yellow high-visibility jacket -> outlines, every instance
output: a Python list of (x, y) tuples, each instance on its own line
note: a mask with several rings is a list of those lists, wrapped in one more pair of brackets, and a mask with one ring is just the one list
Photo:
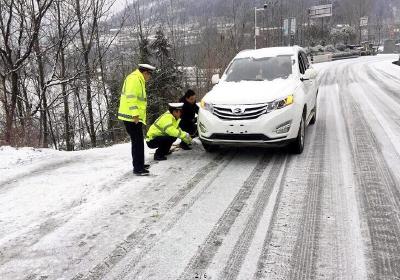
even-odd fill
[(168, 111), (160, 116), (150, 127), (147, 133), (146, 141), (150, 141), (157, 137), (164, 136), (170, 136), (175, 138), (179, 138), (183, 141), (188, 144), (191, 142), (191, 137), (187, 138), (186, 135), (187, 133), (181, 130), (179, 126), (180, 119), (178, 120)]
[(135, 71), (128, 75), (125, 80), (122, 91), (120, 100), (120, 104), (118, 112), (118, 119), (125, 121), (133, 122), (133, 117), (138, 116), (141, 123), (146, 124), (146, 116), (147, 100), (146, 95), (145, 80), (143, 74), (139, 70), (135, 70)]

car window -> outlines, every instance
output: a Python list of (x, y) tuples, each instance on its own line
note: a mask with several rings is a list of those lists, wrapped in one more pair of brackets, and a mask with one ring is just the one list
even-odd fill
[(305, 67), (306, 70), (310, 68), (310, 64), (308, 59), (305, 53), (303, 52), (301, 52), (302, 57)]
[(281, 78), (282, 79), (287, 79), (292, 73), (292, 69), (291, 56), (287, 55), (283, 56), (258, 58), (257, 59), (249, 57), (250, 58), (245, 58), (235, 59), (229, 67), (226, 72), (226, 79), (225, 81), (229, 82), (252, 81), (263, 81), (267, 80), (270, 81)]
[(305, 70), (306, 70), (303, 59), (301, 54), (300, 52), (298, 56), (299, 66), (299, 70), (301, 74), (305, 74)]

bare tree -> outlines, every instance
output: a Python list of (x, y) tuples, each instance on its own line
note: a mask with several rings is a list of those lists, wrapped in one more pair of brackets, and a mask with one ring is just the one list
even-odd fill
[[(69, 25), (68, 20), (66, 25), (63, 24), (61, 13), (61, 8), (62, 2), (59, 0), (57, 0), (56, 5), (57, 17), (56, 15), (57, 21), (57, 28), (59, 40), (59, 45), (60, 71), (60, 79), (64, 80), (66, 76), (65, 53), (65, 44), (63, 39), (66, 35), (67, 26)], [(66, 150), (71, 151), (74, 149), (73, 140), (71, 133), (70, 112), (69, 100), (66, 85), (65, 83), (61, 83), (61, 93), (63, 98), (64, 112), (64, 117), (65, 125), (64, 123)]]
[[(1, 59), (4, 64), (3, 75), (6, 81), (6, 88), (5, 92), (11, 95), (9, 103), (6, 95), (4, 104), (8, 105), (5, 109), (6, 115), (5, 143), (11, 144), (12, 136), (12, 129), (14, 121), (17, 104), (19, 104), (19, 115), (22, 126), (23, 124), (23, 116), (21, 99), (19, 71), (31, 54), (36, 40), (37, 40), (42, 20), (54, 0), (19, 1), (9, 0), (0, 0), (0, 30), (2, 39), (0, 42), (0, 55)], [(10, 91), (6, 90), (9, 84)]]
[[(100, 1), (87, 1), (75, 0), (75, 9), (78, 21), (78, 26), (79, 30), (80, 40), (84, 62), (85, 75), (84, 76), (86, 84), (86, 99), (88, 111), (89, 125), (89, 133), (91, 141), (92, 146), (96, 148), (96, 137), (93, 114), (92, 93), (91, 85), (92, 85), (91, 69), (90, 60), (90, 56), (92, 49), (96, 31), (98, 27), (98, 20), (101, 13), (101, 9), (102, 7)], [(86, 25), (86, 31), (84, 25), (86, 20), (90, 20), (91, 19), (90, 23)]]

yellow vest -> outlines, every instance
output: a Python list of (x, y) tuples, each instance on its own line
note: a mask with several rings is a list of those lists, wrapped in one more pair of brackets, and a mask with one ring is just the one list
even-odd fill
[(139, 70), (135, 70), (135, 71), (128, 75), (125, 80), (122, 91), (120, 100), (120, 104), (118, 112), (118, 119), (120, 120), (133, 122), (133, 117), (138, 116), (141, 123), (146, 124), (146, 116), (147, 100), (146, 95), (145, 80), (143, 74)]
[(190, 144), (191, 140), (186, 138), (186, 132), (182, 131), (179, 125), (180, 119), (178, 120), (168, 111), (160, 116), (150, 127), (147, 133), (146, 141), (150, 141), (157, 137), (164, 136), (170, 136), (175, 138), (179, 138), (186, 143)]

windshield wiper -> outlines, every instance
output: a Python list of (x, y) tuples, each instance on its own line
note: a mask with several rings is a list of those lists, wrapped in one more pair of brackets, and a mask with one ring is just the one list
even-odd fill
[(262, 79), (245, 79), (242, 81), (265, 81)]

